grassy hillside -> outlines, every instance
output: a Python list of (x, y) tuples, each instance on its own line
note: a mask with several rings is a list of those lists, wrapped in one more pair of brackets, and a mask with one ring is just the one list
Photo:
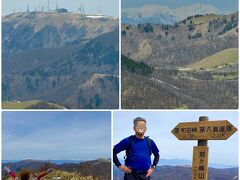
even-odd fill
[(215, 19), (221, 18), (222, 16), (221, 15), (209, 14), (209, 15), (197, 17), (195, 17), (191, 19), (193, 24), (200, 24), (205, 23), (211, 21)]
[(191, 64), (185, 67), (192, 69), (210, 69), (217, 68), (226, 64), (236, 63), (238, 60), (238, 48), (229, 48), (231, 49), (227, 49), (214, 54), (199, 61), (195, 63)]
[(42, 180), (50, 180), (58, 178), (58, 179), (71, 180), (93, 180), (95, 179), (91, 176), (82, 176), (79, 174), (75, 172), (67, 172), (58, 170), (54, 170), (53, 172), (46, 176), (47, 177), (42, 178)]
[(3, 102), (2, 104), (2, 108), (5, 109), (64, 109), (64, 107), (57, 104), (46, 102), (38, 100), (30, 100), (32, 101), (17, 102), (13, 101), (15, 102)]
[[(53, 169), (53, 172), (52, 172), (46, 176), (40, 179), (43, 180), (51, 180), (55, 179), (66, 180), (99, 180), (102, 178), (96, 177), (94, 177), (90, 175), (86, 176), (80, 174), (82, 173), (72, 172), (68, 172), (55, 169)], [(5, 176), (7, 177), (3, 177), (3, 180), (13, 180), (11, 179), (13, 178)], [(35, 178), (33, 177), (31, 176), (31, 178)]]
[[(75, 172), (68, 172), (57, 170), (53, 170), (53, 172), (42, 178), (40, 179), (43, 180), (51, 180), (55, 179), (66, 180), (97, 180), (97, 179), (91, 176), (83, 176)], [(12, 178), (10, 177), (6, 178), (3, 178), (3, 180), (12, 180)], [(35, 177), (30, 177), (33, 178)]]

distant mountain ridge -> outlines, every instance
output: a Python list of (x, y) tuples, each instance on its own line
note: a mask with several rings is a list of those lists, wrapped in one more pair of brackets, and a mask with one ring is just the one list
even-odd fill
[[(174, 166), (191, 166), (192, 162), (190, 160), (178, 159), (161, 159), (159, 162), (159, 166), (167, 166), (165, 165)], [(228, 165), (224, 164), (214, 163), (209, 162), (209, 165), (208, 166), (212, 168), (222, 169), (231, 168), (235, 168), (239, 166), (235, 165)]]
[(189, 16), (200, 14), (200, 15), (213, 14), (227, 14), (227, 12), (224, 12), (209, 4), (195, 3), (197, 4), (187, 5), (189, 6), (184, 6), (174, 9), (169, 8), (168, 6), (164, 6), (155, 4), (145, 4), (144, 6), (136, 8), (127, 8), (122, 10), (122, 23), (125, 24), (130, 24), (134, 25), (147, 23), (156, 24), (173, 24), (178, 22), (188, 17)]
[[(77, 163), (83, 162), (85, 161), (77, 160), (42, 160), (38, 159), (40, 160), (36, 159), (35, 160), (33, 159), (29, 159), (29, 161), (39, 161), (51, 163), (56, 164), (72, 163), (79, 164)], [(21, 162), (23, 160), (2, 160), (3, 165), (4, 164), (13, 163)]]
[[(157, 167), (154, 173), (152, 174), (151, 179), (154, 180), (162, 180), (160, 179), (167, 180), (191, 180), (191, 173), (192, 175), (191, 167), (187, 166), (157, 166)], [(238, 169), (237, 167), (235, 168), (223, 169), (219, 169), (209, 168), (208, 173), (208, 177), (209, 179), (220, 180), (237, 180), (239, 175), (238, 174)], [(113, 174), (114, 180), (122, 180), (123, 178), (123, 174), (115, 165), (113, 169)]]
[[(181, 159), (160, 159), (159, 164), (158, 162), (158, 166), (191, 166), (192, 162), (191, 160)], [(239, 166), (237, 165), (224, 164), (216, 163), (212, 163), (210, 161), (208, 166), (211, 168), (224, 169), (231, 168), (235, 168)], [(124, 163), (124, 160), (122, 159), (119, 160), (121, 161), (119, 162)]]

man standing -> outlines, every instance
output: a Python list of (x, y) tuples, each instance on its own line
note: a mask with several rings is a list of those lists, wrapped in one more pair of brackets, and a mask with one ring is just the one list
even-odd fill
[[(124, 139), (120, 142), (114, 146), (113, 153), (113, 161), (116, 166), (122, 171), (125, 173), (124, 176), (124, 180), (150, 180), (150, 176), (155, 170), (157, 164), (159, 160), (159, 151), (154, 141), (149, 138), (144, 136), (145, 133), (147, 129), (146, 125), (147, 123), (145, 119), (140, 117), (138, 117), (133, 121), (134, 125), (133, 129), (135, 130), (135, 135), (133, 135)], [(121, 164), (118, 159), (117, 154), (125, 150), (126, 152), (125, 165)], [(151, 163), (151, 154), (155, 155), (154, 156), (154, 160), (152, 165)]]

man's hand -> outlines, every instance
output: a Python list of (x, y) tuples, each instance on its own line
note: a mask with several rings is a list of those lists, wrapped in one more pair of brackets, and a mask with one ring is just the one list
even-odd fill
[(5, 171), (9, 172), (10, 171), (9, 167), (5, 166), (4, 169)]
[(120, 170), (128, 174), (129, 174), (133, 171), (131, 169), (124, 165), (120, 165), (119, 168)]
[(156, 170), (152, 167), (150, 167), (147, 172), (146, 178), (147, 177), (151, 176), (151, 174)]
[(45, 172), (47, 173), (51, 173), (53, 171), (52, 168), (50, 168)]

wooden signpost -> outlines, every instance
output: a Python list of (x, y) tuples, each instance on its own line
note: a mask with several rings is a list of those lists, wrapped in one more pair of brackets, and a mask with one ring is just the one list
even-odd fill
[(180, 140), (198, 140), (198, 146), (193, 147), (192, 173), (192, 180), (207, 180), (208, 178), (208, 151), (209, 149), (207, 145), (207, 141), (210, 140), (225, 140), (227, 139), (238, 130), (238, 129), (226, 120), (210, 121), (209, 121), (208, 117), (204, 116), (203, 116), (199, 118), (199, 122), (191, 122), (179, 123), (171, 132)]
[(192, 171), (192, 180), (196, 180), (201, 179), (207, 180), (208, 168), (208, 146), (194, 146), (193, 151)]

